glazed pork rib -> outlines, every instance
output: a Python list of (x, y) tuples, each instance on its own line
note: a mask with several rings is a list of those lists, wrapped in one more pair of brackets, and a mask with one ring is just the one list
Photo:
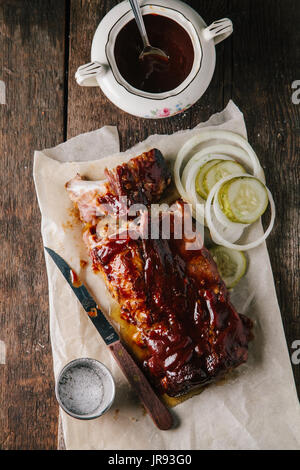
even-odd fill
[[(85, 181), (78, 175), (66, 185), (72, 200), (79, 210), (84, 226), (84, 239), (93, 262), (94, 270), (103, 276), (111, 293), (120, 305), (122, 318), (137, 329), (133, 339), (144, 351), (143, 367), (149, 378), (157, 389), (171, 396), (179, 396), (194, 388), (222, 378), (228, 371), (247, 361), (248, 353), (248, 343), (251, 338), (252, 323), (248, 318), (237, 313), (230, 302), (228, 292), (208, 251), (203, 245), (200, 236), (196, 233), (196, 240), (176, 235), (186, 213), (183, 201), (177, 201), (168, 214), (160, 213), (156, 215), (160, 234), (154, 239), (150, 237), (152, 220), (149, 211), (143, 211), (139, 222), (128, 219), (125, 224), (117, 226), (117, 235), (103, 230), (103, 219), (123, 214), (135, 203), (149, 205), (160, 200), (164, 191), (171, 181), (171, 177), (161, 153), (154, 149), (135, 158), (111, 171), (106, 170), (107, 180), (103, 182)], [(170, 235), (167, 239), (162, 232), (162, 220), (167, 214), (170, 221)], [(126, 196), (128, 205), (120, 204), (121, 197)], [(193, 250), (189, 244), (194, 241)], [(109, 202), (104, 207), (103, 201)]]

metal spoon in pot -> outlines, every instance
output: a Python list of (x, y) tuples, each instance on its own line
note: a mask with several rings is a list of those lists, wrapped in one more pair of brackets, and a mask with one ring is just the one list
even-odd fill
[(169, 59), (168, 55), (165, 52), (158, 48), (151, 46), (149, 41), (142, 15), (138, 0), (129, 0), (131, 6), (135, 17), (136, 22), (144, 44), (144, 48), (139, 57), (142, 61), (146, 56), (151, 56), (159, 60), (168, 61)]

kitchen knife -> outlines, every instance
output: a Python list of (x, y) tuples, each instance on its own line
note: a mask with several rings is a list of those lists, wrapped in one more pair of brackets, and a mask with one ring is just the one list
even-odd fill
[(156, 394), (150, 384), (141, 370), (127, 350), (121, 342), (118, 334), (99, 308), (97, 304), (90, 294), (87, 289), (78, 279), (75, 272), (71, 268), (59, 255), (49, 248), (45, 247), (45, 249), (51, 257), (76, 295), (81, 304), (104, 341), (109, 348), (124, 374), (135, 391), (156, 425), (160, 430), (167, 430), (171, 428), (173, 424), (173, 419), (169, 410)]

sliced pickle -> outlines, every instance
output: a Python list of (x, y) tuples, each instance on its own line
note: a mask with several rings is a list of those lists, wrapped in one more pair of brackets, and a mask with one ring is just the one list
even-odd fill
[(261, 217), (266, 210), (268, 205), (268, 194), (266, 188), (262, 182), (254, 177), (243, 177), (233, 178), (222, 186), (219, 192), (218, 197), (219, 204), (222, 211), (230, 221), (238, 223), (252, 224)]
[(208, 195), (208, 193), (204, 190), (203, 185), (203, 180), (205, 176), (207, 171), (213, 166), (221, 162), (222, 160), (215, 159), (209, 161), (202, 166), (197, 174), (195, 183), (196, 185), (196, 190), (199, 195), (206, 200)]
[(209, 250), (211, 253), (215, 262), (216, 262), (219, 272), (227, 288), (233, 288), (241, 279), (244, 275), (247, 269), (247, 260), (244, 253), (221, 246), (215, 246)]
[(203, 177), (203, 181), (202, 185), (205, 193), (208, 194), (216, 183), (227, 176), (241, 174), (247, 172), (242, 165), (234, 161), (222, 161), (210, 167)]

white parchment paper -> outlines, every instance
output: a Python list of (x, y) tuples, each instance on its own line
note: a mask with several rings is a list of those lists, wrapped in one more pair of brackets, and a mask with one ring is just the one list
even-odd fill
[[(175, 429), (168, 431), (158, 431), (149, 417), (145, 414), (134, 393), (70, 288), (50, 258), (46, 255), (50, 304), (50, 328), (55, 378), (66, 363), (78, 357), (90, 357), (100, 360), (112, 371), (116, 384), (117, 391), (114, 405), (108, 413), (98, 419), (90, 421), (79, 421), (60, 411), (66, 449), (149, 449), (153, 450), (176, 449), (300, 449), (300, 410), (287, 348), (266, 245), (249, 252), (250, 265), (247, 275), (232, 294), (232, 300), (239, 312), (246, 314), (255, 322), (255, 340), (251, 343), (248, 362), (236, 370), (225, 383), (208, 387), (205, 391), (177, 406), (174, 410), (180, 424)], [(80, 266), (80, 260), (88, 260), (88, 255), (81, 239), (81, 227), (71, 215), (72, 205), (63, 185), (78, 172), (92, 179), (103, 178), (105, 166), (111, 168), (115, 165), (154, 147), (158, 148), (168, 160), (173, 161), (180, 147), (197, 129), (179, 132), (170, 136), (155, 135), (124, 153), (119, 153), (119, 141), (116, 127), (105, 127), (99, 130), (79, 136), (55, 148), (34, 152), (34, 177), (38, 199), (42, 215), (42, 233), (44, 244), (59, 253), (72, 267), (87, 285), (104, 312), (108, 313), (112, 300), (99, 276), (93, 274), (90, 262), (84, 270)], [(224, 111), (213, 116), (208, 122), (200, 124), (197, 128), (204, 126), (231, 130), (247, 137), (243, 115), (231, 101)], [(258, 235), (262, 229), (259, 223), (255, 230)]]

